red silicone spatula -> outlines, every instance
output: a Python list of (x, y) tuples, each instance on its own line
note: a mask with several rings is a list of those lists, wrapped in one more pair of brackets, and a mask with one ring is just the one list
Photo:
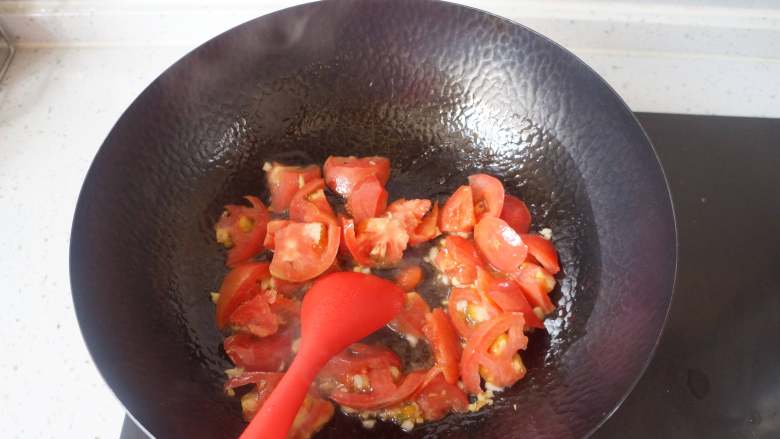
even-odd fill
[(402, 310), (404, 298), (404, 292), (393, 283), (375, 276), (352, 272), (337, 272), (317, 280), (304, 297), (301, 312), (301, 336), (299, 350), (292, 364), (268, 399), (243, 433), (240, 439), (284, 439), (314, 378), (329, 359), (386, 324)]

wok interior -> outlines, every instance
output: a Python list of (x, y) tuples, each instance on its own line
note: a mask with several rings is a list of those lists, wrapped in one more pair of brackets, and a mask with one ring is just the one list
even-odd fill
[[(74, 225), (71, 256), (74, 298), (87, 343), (104, 376), (134, 417), (158, 437), (234, 437), (242, 430), (239, 402), (223, 394), (224, 369), (232, 367), (222, 351), (209, 292), (217, 289), (224, 272), (224, 255), (214, 241), (213, 226), (224, 204), (238, 202), (245, 193), (268, 197), (261, 166), (266, 161), (321, 164), (328, 155), (383, 155), (392, 160), (390, 198), (432, 198), (453, 192), (471, 173), (484, 172), (499, 176), (509, 192), (528, 202), (536, 227), (551, 227), (564, 270), (554, 294), (559, 307), (548, 323), (549, 334), (535, 333), (523, 357), (529, 374), (486, 410), (415, 428), (412, 437), (441, 434), (453, 437), (576, 437), (590, 432), (621, 399), (645, 366), (666, 314), (674, 268), (674, 230), (664, 180), (645, 137), (620, 101), (593, 73), (549, 41), (498, 18), (453, 5), (423, 2), (370, 2), (340, 2), (303, 6), (250, 22), (200, 47), (171, 68), (144, 92), (119, 121), (96, 158), (82, 193)], [(339, 415), (317, 437), (406, 437), (397, 427), (379, 422), (373, 431), (364, 430), (358, 421)]]

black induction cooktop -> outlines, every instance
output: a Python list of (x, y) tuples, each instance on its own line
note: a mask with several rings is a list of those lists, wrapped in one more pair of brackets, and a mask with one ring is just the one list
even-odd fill
[[(721, 438), (780, 439), (780, 119), (745, 118), (638, 113), (638, 117), (655, 146), (670, 184), (677, 220), (679, 243), (678, 274), (669, 319), (654, 358), (633, 392), (597, 433), (592, 436), (596, 439)], [(141, 439), (147, 437), (127, 418), (122, 428), (121, 439)]]

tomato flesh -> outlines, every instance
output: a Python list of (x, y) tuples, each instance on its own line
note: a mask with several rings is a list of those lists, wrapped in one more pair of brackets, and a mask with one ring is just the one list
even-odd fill
[(516, 270), (525, 259), (528, 252), (528, 249), (519, 234), (509, 227), (506, 222), (498, 218), (489, 216), (485, 216), (475, 227), (474, 232), (474, 238), (481, 255), (494, 267), (499, 270), (508, 273)]
[(408, 244), (409, 236), (400, 221), (389, 216), (384, 216), (379, 218), (370, 218), (359, 223), (356, 228), (358, 244), (363, 252), (368, 252), (359, 258), (370, 261), (366, 266), (375, 267), (392, 267), (399, 263), (403, 257), (403, 253)]
[(334, 263), (338, 250), (341, 232), (339, 226), (320, 223), (302, 223), (292, 222), (275, 233), (275, 250), (270, 266), (270, 271), (275, 277), (292, 282), (301, 282), (312, 279), (326, 271)]
[(292, 199), (296, 192), (308, 182), (321, 177), (320, 167), (314, 165), (306, 166), (289, 166), (274, 162), (264, 166), (267, 182), (271, 196), (270, 210), (274, 212), (285, 212), (289, 207)]
[(436, 308), (424, 318), (426, 322), (423, 328), (423, 332), (430, 343), (436, 363), (441, 370), (446, 382), (454, 384), (458, 381), (459, 375), (459, 363), (462, 349), (455, 329), (448, 315), (440, 308)]
[(282, 322), (278, 315), (272, 312), (267, 297), (263, 294), (259, 294), (238, 306), (229, 316), (228, 323), (234, 330), (249, 333), (259, 337), (264, 337), (272, 334), (276, 332)]
[(450, 197), (446, 202), (441, 210), (439, 218), (439, 227), (442, 232), (471, 232), (476, 224), (476, 219), (472, 191), (471, 187), (465, 185), (458, 188)]
[(469, 185), (471, 187), (474, 205), (474, 211), (477, 224), (484, 216), (490, 216), (497, 217), (501, 214), (504, 202), (505, 192), (503, 185), (499, 180), (492, 176), (485, 174), (476, 174), (468, 177)]
[(498, 315), (501, 311), (495, 305), (480, 295), (478, 291), (472, 288), (452, 288), (448, 301), (448, 308), (449, 316), (458, 333), (463, 337), (469, 337), (480, 323), (484, 322)]
[(526, 204), (520, 199), (511, 195), (505, 194), (504, 202), (500, 217), (502, 219), (519, 234), (524, 234), (529, 232), (532, 219), (531, 214)]
[(325, 180), (329, 188), (344, 198), (348, 198), (356, 185), (368, 177), (375, 176), (383, 186), (387, 183), (390, 173), (390, 163), (387, 158), (376, 156), (359, 158), (352, 156), (347, 157), (331, 156), (325, 161), (323, 168)]

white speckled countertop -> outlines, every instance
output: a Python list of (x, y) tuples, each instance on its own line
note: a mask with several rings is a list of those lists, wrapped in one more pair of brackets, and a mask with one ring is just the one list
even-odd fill
[[(117, 118), (141, 90), (171, 63), (208, 38), (252, 17), (299, 2), (235, 0), (217, 7), (206, 1), (16, 1), (0, 0), (0, 22), (15, 39), (19, 50), (0, 86), (0, 246), (5, 250), (0, 265), (5, 312), (0, 313), (0, 438), (90, 437), (117, 438), (124, 413), (93, 366), (80, 335), (71, 300), (68, 276), (68, 245), (71, 221), (80, 186), (93, 156)], [(538, 30), (572, 50), (605, 77), (636, 111), (780, 117), (780, 5), (770, 0), (744, 3), (730, 0), (690, 0), (649, 5), (645, 2), (484, 0), (464, 2), (507, 16)]]

